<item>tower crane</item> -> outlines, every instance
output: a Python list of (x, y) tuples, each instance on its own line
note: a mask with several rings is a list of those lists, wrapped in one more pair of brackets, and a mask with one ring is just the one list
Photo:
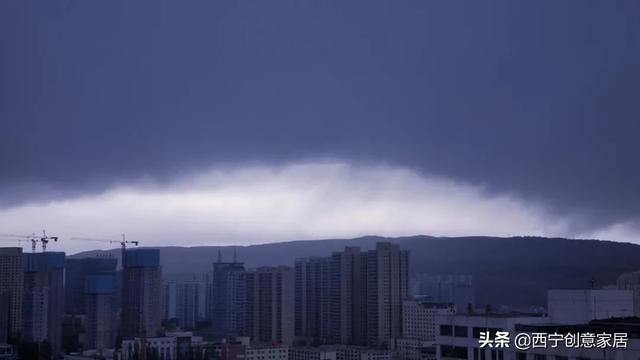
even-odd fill
[(31, 242), (32, 252), (35, 253), (36, 251), (37, 243), (40, 243), (42, 247), (42, 252), (46, 252), (47, 244), (51, 241), (57, 242), (60, 238), (56, 236), (48, 236), (44, 229), (42, 236), (38, 236), (34, 233), (30, 235), (4, 234), (0, 234), (1, 240), (5, 240), (23, 242)]
[(121, 246), (121, 257), (122, 267), (124, 268), (127, 244), (131, 244), (135, 246), (139, 246), (139, 241), (133, 240), (127, 240), (124, 233), (122, 236), (121, 240), (109, 239), (100, 239), (92, 238), (74, 237), (69, 239), (71, 240), (94, 241), (98, 242), (115, 243), (119, 243)]

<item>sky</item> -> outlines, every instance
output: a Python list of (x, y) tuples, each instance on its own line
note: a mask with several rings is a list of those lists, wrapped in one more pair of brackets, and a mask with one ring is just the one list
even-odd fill
[(73, 252), (107, 244), (72, 241), (69, 237), (118, 238), (122, 232), (146, 245), (247, 244), (278, 241), (367, 235), (540, 235), (636, 242), (640, 223), (640, 100), (640, 3), (634, 0), (609, 2), (581, 0), (521, 2), (507, 1), (135, 1), (92, 2), (71, 0), (37, 1), (9, 0), (0, 2), (0, 234), (30, 234), (44, 229), (63, 238), (51, 248)]

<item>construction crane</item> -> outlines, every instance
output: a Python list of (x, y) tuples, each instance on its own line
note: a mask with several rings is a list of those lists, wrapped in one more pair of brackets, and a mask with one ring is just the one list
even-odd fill
[(125, 235), (126, 234), (122, 234), (122, 240), (108, 239), (100, 239), (90, 238), (76, 237), (70, 238), (70, 240), (93, 241), (100, 242), (115, 243), (119, 243), (121, 246), (122, 253), (121, 260), (123, 269), (124, 268), (127, 244), (131, 244), (137, 246), (139, 245), (139, 241), (131, 240), (126, 240)]
[(42, 236), (38, 236), (34, 233), (30, 235), (3, 234), (0, 235), (1, 240), (5, 240), (23, 242), (31, 242), (32, 248), (32, 253), (36, 253), (37, 243), (40, 243), (42, 247), (42, 252), (46, 252), (47, 244), (51, 241), (57, 242), (60, 238), (56, 236), (48, 236), (44, 229)]

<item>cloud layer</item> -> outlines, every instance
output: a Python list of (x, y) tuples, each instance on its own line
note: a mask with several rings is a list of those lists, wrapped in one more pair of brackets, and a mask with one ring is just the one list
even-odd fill
[[(50, 247), (72, 252), (93, 248), (110, 248), (109, 244), (68, 240), (72, 237), (117, 238), (122, 233), (147, 245), (245, 244), (300, 239), (350, 237), (369, 234), (393, 236), (423, 234), (444, 236), (485, 235), (508, 236), (513, 235), (578, 236), (571, 232), (571, 221), (548, 215), (544, 208), (525, 202), (515, 196), (490, 194), (481, 187), (440, 177), (422, 176), (408, 169), (384, 165), (372, 166), (325, 162), (292, 164), (285, 166), (251, 166), (212, 170), (171, 183), (160, 184), (152, 181), (140, 181), (134, 186), (121, 186), (102, 194), (11, 208), (0, 212), (0, 228), (11, 232), (28, 233), (44, 228), (63, 237), (62, 242)], [(618, 236), (627, 236), (623, 230)]]
[[(205, 222), (222, 233), (196, 234), (198, 241), (234, 241), (261, 227), (260, 238), (316, 236), (379, 231), (447, 233), (455, 228), (484, 233), (508, 233), (507, 228), (521, 226), (517, 233), (556, 233), (557, 219), (567, 223), (567, 234), (632, 233), (640, 216), (640, 141), (640, 66), (640, 1), (628, 0), (612, 2), (579, 0), (520, 2), (501, 0), (486, 2), (360, 0), (352, 1), (226, 1), (116, 0), (103, 2), (2, 0), (0, 6), (0, 209), (17, 224), (33, 220), (28, 209), (89, 233), (101, 232), (106, 224), (151, 238), (147, 216), (178, 217), (166, 224)], [(311, 166), (309, 177), (321, 181), (316, 193), (294, 181), (304, 174), (289, 174), (289, 164), (314, 164), (328, 157), (344, 164), (392, 164), (392, 171), (350, 166), (334, 179)], [(506, 206), (522, 207), (512, 225), (496, 223), (504, 216), (490, 217)], [(204, 186), (200, 192), (173, 188), (177, 183), (194, 181), (199, 176), (216, 183)], [(241, 181), (253, 171), (276, 190)], [(179, 227), (162, 231), (183, 242)], [(246, 188), (235, 188), (224, 176), (236, 177)], [(321, 202), (314, 196), (331, 198), (335, 207)], [(202, 176), (202, 169), (228, 169)], [(277, 191), (277, 185), (294, 188), (292, 192)], [(250, 161), (270, 165), (245, 168)], [(351, 177), (376, 178), (371, 183)], [(456, 189), (445, 191), (451, 179)], [(405, 188), (394, 191), (395, 181)], [(87, 219), (69, 224), (70, 218)], [(398, 172), (411, 174), (396, 179)], [(43, 218), (48, 227), (58, 226)]]

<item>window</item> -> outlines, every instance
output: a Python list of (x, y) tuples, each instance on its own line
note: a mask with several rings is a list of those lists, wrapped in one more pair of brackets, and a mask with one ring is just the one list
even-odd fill
[(440, 325), (440, 335), (443, 336), (452, 336), (453, 334), (453, 329), (451, 325)]
[(523, 352), (517, 352), (516, 355), (516, 360), (526, 360), (527, 358), (527, 354)]
[(534, 360), (546, 360), (546, 356), (543, 354), (534, 354)]
[(454, 336), (457, 337), (468, 337), (468, 328), (465, 326), (455, 326), (454, 329)]
[(441, 346), (441, 356), (443, 357), (461, 359), (467, 359), (467, 348), (465, 347), (447, 346), (442, 345), (444, 346)]
[(555, 360), (568, 360), (568, 356), (563, 356), (557, 355), (556, 357), (555, 355)]

